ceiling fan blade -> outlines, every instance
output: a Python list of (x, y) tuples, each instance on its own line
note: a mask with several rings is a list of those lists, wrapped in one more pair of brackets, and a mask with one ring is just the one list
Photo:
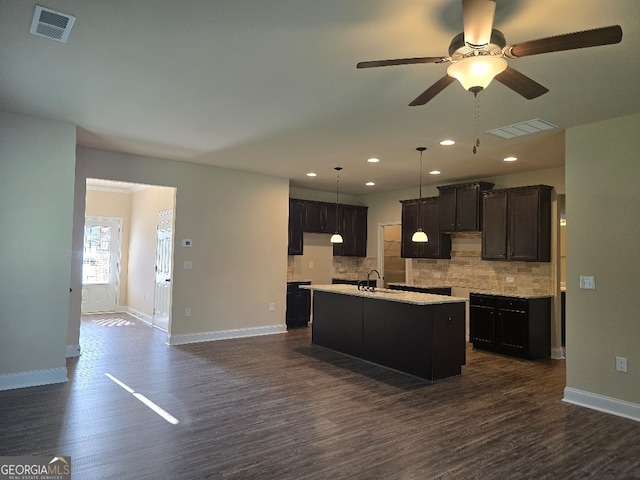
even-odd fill
[(417, 106), (426, 104), (428, 102), (450, 84), (456, 80), (448, 75), (445, 75), (428, 88), (421, 94), (410, 103), (409, 106)]
[(598, 46), (613, 44), (621, 42), (622, 36), (622, 28), (618, 25), (617, 25), (560, 35), (529, 41), (506, 47), (504, 53), (507, 57), (516, 58), (545, 53)]
[(539, 84), (529, 77), (510, 67), (507, 67), (506, 70), (495, 76), (495, 79), (501, 83), (527, 99), (534, 99), (550, 91), (545, 87)]
[(496, 4), (495, 0), (463, 0), (462, 3), (464, 36), (464, 42), (473, 47), (480, 47), (486, 45), (490, 42), (494, 19)]
[(385, 60), (373, 61), (368, 61), (360, 62), (355, 66), (358, 68), (368, 68), (384, 66), (404, 65), (413, 64), (436, 63), (441, 63), (446, 62), (451, 60), (446, 57), (417, 57), (415, 58), (409, 58)]

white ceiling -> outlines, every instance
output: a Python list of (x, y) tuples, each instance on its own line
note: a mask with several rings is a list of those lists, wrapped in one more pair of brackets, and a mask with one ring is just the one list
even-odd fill
[[(504, 32), (508, 44), (559, 34), (616, 24), (622, 25), (623, 37), (621, 44), (509, 60), (509, 64), (551, 90), (536, 100), (526, 100), (496, 81), (479, 94), (481, 132), (538, 117), (558, 126), (558, 130), (507, 140), (483, 133), (478, 154), (472, 155), (474, 97), (455, 82), (424, 107), (408, 107), (408, 103), (446, 72), (446, 64), (412, 65), (356, 70), (358, 61), (405, 57), (446, 55), (451, 38), (462, 30), (461, 0), (199, 0), (109, 1), (43, 0), (41, 5), (78, 17), (66, 44), (29, 34), (35, 2), (0, 0), (0, 110), (72, 122), (77, 125), (79, 146), (143, 154), (268, 174), (291, 179), (291, 186), (331, 191), (335, 186), (334, 166), (342, 166), (341, 192), (362, 194), (414, 187), (417, 181), (418, 146), (426, 145), (425, 170), (438, 169), (443, 173), (424, 182), (437, 184), (563, 165), (565, 128), (640, 111), (640, 93), (635, 84), (640, 76), (640, 3), (636, 0), (593, 1), (575, 0), (498, 0), (494, 27)], [(446, 136), (456, 139), (456, 146), (444, 148), (437, 143)], [(507, 154), (520, 157), (515, 163), (501, 161)], [(371, 155), (382, 159), (375, 166), (365, 161)], [(307, 171), (316, 171), (317, 178), (306, 177)], [(364, 187), (366, 181), (376, 181), (375, 187)]]

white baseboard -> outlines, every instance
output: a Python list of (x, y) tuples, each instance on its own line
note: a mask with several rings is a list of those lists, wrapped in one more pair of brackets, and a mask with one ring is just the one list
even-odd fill
[(150, 325), (152, 325), (153, 321), (153, 317), (149, 315), (138, 311), (132, 308), (127, 306), (128, 307), (125, 307), (124, 311), (134, 317), (137, 318)]
[(561, 346), (560, 348), (551, 348), (551, 358), (554, 359), (565, 359), (564, 350)]
[(640, 404), (633, 403), (580, 390), (566, 387), (564, 391), (564, 396), (563, 401), (569, 403), (626, 418), (640, 422)]
[(59, 367), (61, 368), (32, 371), (0, 375), (0, 391), (14, 389), (67, 382), (67, 371), (66, 367)]
[(67, 345), (66, 350), (66, 357), (68, 358), (73, 357), (77, 357), (81, 356), (81, 349), (80, 345)]
[(171, 335), (167, 335), (167, 345), (176, 345), (219, 340), (275, 334), (286, 332), (286, 325), (271, 325), (273, 326), (256, 327), (250, 328), (226, 330), (222, 331), (206, 332), (193, 334)]

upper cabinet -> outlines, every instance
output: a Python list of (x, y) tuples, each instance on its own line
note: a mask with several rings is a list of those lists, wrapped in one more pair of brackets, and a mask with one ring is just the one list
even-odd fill
[(340, 204), (337, 210), (339, 221), (336, 229), (336, 204), (332, 203), (295, 199), (289, 199), (289, 236), (288, 255), (303, 255), (303, 232), (333, 234), (337, 229), (343, 237), (343, 244), (334, 244), (334, 256), (353, 256), (366, 257), (367, 231), (367, 207)]
[(439, 227), (442, 232), (482, 231), (482, 192), (491, 189), (494, 184), (486, 182), (475, 182), (473, 183), (460, 184), (441, 186), (437, 187), (439, 191)]
[(336, 209), (335, 204), (330, 204), (322, 202), (317, 202), (308, 201), (303, 202), (304, 208), (304, 231), (316, 233), (331, 233), (335, 232), (336, 222)]
[(288, 240), (288, 255), (303, 255), (303, 236), (304, 204), (298, 200), (290, 199), (289, 204)]
[(527, 187), (487, 191), (483, 192), (483, 215), (484, 227), (482, 231), (482, 259), (488, 260), (528, 261), (550, 262), (551, 226), (551, 193), (552, 187), (543, 185), (536, 185)]
[[(451, 258), (450, 254), (451, 250), (451, 242), (450, 235), (446, 233), (442, 233), (439, 228), (439, 197), (430, 197), (428, 198), (423, 198), (421, 205), (419, 199), (401, 201), (402, 207), (401, 257), (406, 258), (425, 258), (446, 259)], [(422, 226), (423, 230), (427, 235), (429, 241), (425, 243), (417, 242), (413, 242), (411, 239), (418, 226)], [(419, 216), (422, 218), (420, 223)]]
[(338, 221), (339, 225), (338, 232), (343, 236), (343, 243), (339, 244), (333, 244), (333, 256), (345, 256), (366, 257), (367, 229), (367, 216), (368, 208), (364, 207), (348, 205), (340, 205), (338, 213)]

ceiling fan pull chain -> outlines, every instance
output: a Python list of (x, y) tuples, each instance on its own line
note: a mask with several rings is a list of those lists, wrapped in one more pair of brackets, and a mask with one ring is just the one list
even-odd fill
[(475, 141), (473, 147), (473, 152), (475, 155), (480, 145), (479, 133), (480, 111), (480, 107), (479, 98), (476, 91), (474, 94), (474, 129)]

